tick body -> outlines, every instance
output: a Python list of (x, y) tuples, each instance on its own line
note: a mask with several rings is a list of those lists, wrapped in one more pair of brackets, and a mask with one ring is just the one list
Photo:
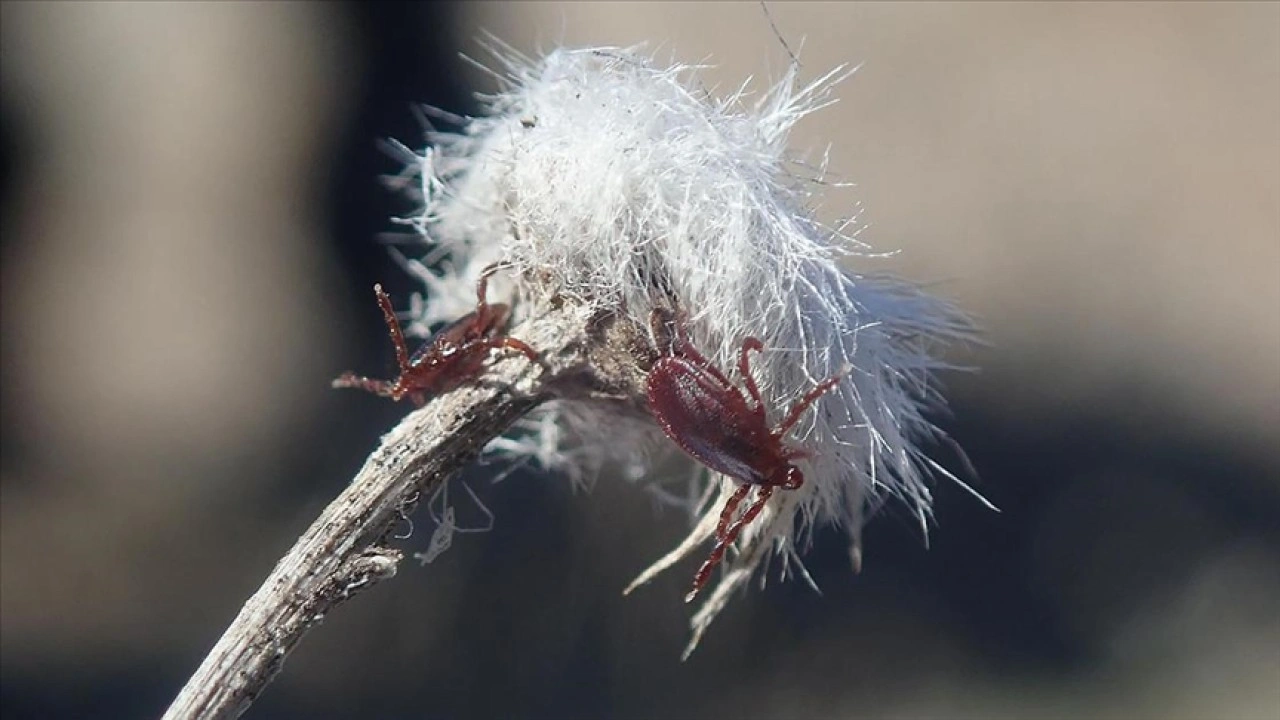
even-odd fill
[(396, 353), (399, 375), (393, 380), (378, 380), (346, 373), (333, 381), (333, 387), (362, 389), (397, 401), (407, 396), (418, 406), (424, 405), (426, 394), (442, 392), (479, 376), (490, 351), (496, 349), (511, 349), (522, 353), (536, 363), (539, 356), (528, 344), (501, 334), (510, 316), (510, 308), (504, 304), (489, 304), (486, 299), (487, 282), (490, 276), (503, 266), (499, 264), (485, 268), (477, 283), (477, 304), (475, 310), (437, 332), (412, 355), (408, 353), (403, 334), (389, 298), (380, 285), (375, 285), (374, 289)]
[[(834, 388), (844, 376), (843, 371), (818, 384), (790, 409), (782, 423), (773, 428), (769, 425), (765, 406), (749, 366), (749, 352), (763, 350), (762, 341), (750, 336), (742, 342), (737, 365), (746, 394), (689, 343), (682, 319), (676, 317), (674, 337), (667, 352), (655, 362), (647, 377), (647, 397), (652, 413), (665, 434), (685, 452), (709, 468), (736, 480), (740, 485), (721, 510), (714, 549), (698, 571), (685, 602), (692, 601), (742, 530), (756, 518), (777, 488), (797, 489), (805, 482), (802, 473), (791, 461), (807, 457), (806, 450), (784, 443), (784, 436), (819, 397)], [(733, 516), (752, 488), (756, 488), (756, 499), (735, 521)], [(660, 310), (650, 317), (657, 337), (661, 336)]]

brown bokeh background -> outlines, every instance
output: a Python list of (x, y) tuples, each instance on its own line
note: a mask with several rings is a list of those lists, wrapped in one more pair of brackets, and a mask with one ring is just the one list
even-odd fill
[[(822, 213), (833, 220), (861, 200), (874, 246), (904, 251), (887, 265), (955, 300), (981, 319), (989, 345), (956, 355), (981, 371), (947, 378), (955, 415), (943, 423), (967, 447), (1000, 514), (986, 513), (956, 488), (942, 485), (928, 550), (902, 512), (872, 522), (864, 574), (849, 574), (836, 536), (820, 535), (810, 562), (824, 595), (778, 583), (735, 602), (688, 665), (676, 662), (685, 637), (684, 570), (625, 600), (625, 582), (681, 537), (682, 520), (610, 476), (586, 496), (559, 479), (520, 473), (491, 486), (482, 467), (467, 476), (498, 518), (493, 533), (458, 537), (449, 553), (342, 608), (306, 640), (250, 717), (1097, 717), (1274, 718), (1280, 711), (1280, 87), (1280, 4), (930, 4), (776, 3), (769, 14), (812, 78), (839, 63), (865, 63), (839, 90), (840, 103), (805, 120), (793, 138), (798, 150), (832, 148), (832, 169), (858, 186), (831, 193)], [(402, 300), (413, 287), (377, 242), (410, 203), (378, 180), (399, 167), (375, 145), (384, 136), (418, 144), (414, 101), (467, 113), (489, 80), (457, 59), (485, 29), (527, 53), (557, 45), (647, 44), (660, 53), (716, 64), (704, 77), (723, 87), (779, 75), (788, 57), (758, 3), (495, 3), (460, 6), (256, 3), (164, 4), (0, 3), (0, 71), (4, 149), (0, 510), (0, 700), (5, 717), (132, 717), (157, 714), (282, 552), (338, 490), (403, 408), (327, 389), (327, 379), (351, 366), (372, 371), (391, 362), (368, 287), (386, 281)], [(426, 546), (425, 516), (407, 547)]]

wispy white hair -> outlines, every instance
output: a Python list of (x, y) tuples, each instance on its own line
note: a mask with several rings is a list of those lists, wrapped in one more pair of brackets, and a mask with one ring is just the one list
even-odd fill
[[(808, 411), (787, 439), (812, 452), (800, 465), (807, 482), (798, 490), (780, 492), (740, 538), (718, 585), (695, 616), (693, 645), (733, 591), (744, 585), (771, 550), (783, 557), (783, 571), (800, 570), (798, 558), (816, 524), (830, 523), (847, 530), (855, 551), (867, 510), (896, 495), (927, 525), (932, 500), (926, 476), (941, 469), (916, 444), (938, 432), (922, 411), (941, 402), (930, 382), (943, 344), (970, 336), (970, 325), (954, 308), (906, 283), (856, 272), (871, 256), (869, 249), (842, 230), (819, 224), (811, 210), (823, 186), (823, 168), (803, 170), (787, 154), (788, 133), (800, 118), (828, 103), (832, 86), (846, 72), (841, 68), (805, 86), (796, 85), (797, 66), (749, 105), (746, 86), (719, 100), (700, 85), (695, 66), (659, 63), (631, 48), (560, 49), (534, 61), (505, 48), (498, 52), (500, 92), (481, 98), (486, 110), (457, 133), (431, 133), (431, 147), (413, 158), (422, 180), (423, 208), (411, 221), (445, 261), (440, 271), (410, 264), (429, 287), (428, 301), (416, 303), (417, 327), (457, 318), (474, 305), (474, 281), (481, 268), (500, 259), (550, 281), (558, 291), (646, 322), (653, 308), (677, 303), (688, 315), (692, 343), (728, 373), (744, 338), (755, 335), (766, 346), (751, 365), (773, 422), (817, 382), (847, 367), (846, 377)], [(595, 406), (558, 401), (524, 423), (525, 433), (497, 441), (489, 451), (584, 475), (612, 454), (643, 458), (657, 427), (611, 418)], [(643, 582), (710, 539), (720, 509), (716, 496), (732, 492), (734, 481), (705, 473), (701, 481), (706, 487), (691, 536), (636, 581)], [(515, 287), (496, 284), (494, 294), (512, 296)]]

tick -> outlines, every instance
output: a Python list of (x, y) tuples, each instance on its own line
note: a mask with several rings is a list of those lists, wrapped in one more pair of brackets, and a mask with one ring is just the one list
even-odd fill
[(333, 380), (332, 387), (361, 389), (397, 401), (407, 396), (418, 406), (424, 405), (426, 393), (439, 393), (479, 376), (490, 351), (496, 349), (511, 349), (522, 353), (535, 363), (539, 360), (537, 352), (525, 342), (503, 335), (502, 330), (511, 315), (507, 304), (489, 304), (485, 298), (489, 276), (505, 265), (496, 264), (485, 268), (477, 282), (477, 303), (475, 310), (437, 332), (411, 356), (408, 352), (401, 327), (395, 315), (390, 299), (379, 284), (373, 288), (383, 314), (396, 355), (399, 374), (394, 380), (371, 379), (348, 372)]
[[(685, 452), (709, 468), (735, 480), (740, 485), (726, 502), (720, 515), (714, 549), (697, 572), (685, 602), (691, 602), (706, 583), (711, 572), (740, 534), (760, 513), (777, 488), (795, 490), (805, 482), (801, 471), (791, 462), (809, 456), (808, 450), (784, 442), (785, 435), (817, 399), (837, 386), (847, 372), (847, 368), (817, 384), (796, 403), (778, 426), (769, 426), (765, 406), (749, 365), (749, 352), (763, 350), (763, 342), (752, 336), (743, 340), (738, 359), (738, 370), (746, 390), (746, 395), (689, 342), (682, 318), (675, 318), (675, 334), (667, 352), (656, 361), (647, 376), (647, 399), (652, 412), (665, 434)], [(755, 500), (736, 521), (733, 516), (754, 486), (756, 490)], [(663, 336), (656, 320), (663, 311), (656, 311), (650, 318), (657, 338)]]

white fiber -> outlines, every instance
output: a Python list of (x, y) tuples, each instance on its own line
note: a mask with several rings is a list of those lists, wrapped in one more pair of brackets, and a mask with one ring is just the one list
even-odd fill
[[(798, 84), (796, 66), (757, 99), (742, 90), (718, 99), (701, 87), (694, 67), (656, 62), (632, 49), (559, 49), (536, 61), (504, 48), (497, 53), (502, 90), (485, 98), (484, 116), (469, 120), (458, 134), (431, 133), (432, 147), (416, 159), (422, 178), (423, 210), (411, 221), (444, 260), (437, 269), (415, 268), (429, 291), (415, 318), (418, 328), (458, 317), (474, 306), (474, 280), (482, 267), (501, 259), (516, 266), (495, 276), (490, 291), (493, 300), (511, 297), (521, 272), (537, 273), (564, 293), (626, 313), (646, 325), (652, 308), (675, 303), (689, 314), (692, 343), (733, 379), (742, 339), (757, 335), (766, 347), (751, 362), (774, 424), (814, 384), (848, 365), (851, 369), (835, 391), (823, 396), (802, 418), (787, 440), (813, 452), (798, 464), (807, 482), (796, 491), (781, 490), (727, 556), (721, 580), (694, 618), (695, 641), (735, 589), (745, 585), (769, 550), (782, 555), (783, 567), (793, 569), (812, 526), (830, 523), (845, 529), (854, 545), (867, 510), (887, 497), (899, 497), (926, 524), (932, 502), (926, 472), (935, 469), (916, 444), (938, 432), (921, 412), (939, 400), (930, 381), (942, 344), (970, 336), (969, 324), (948, 305), (906, 283), (857, 273), (870, 258), (869, 248), (812, 217), (822, 177), (803, 179), (786, 151), (787, 134), (800, 118), (829, 102), (832, 85), (846, 74), (841, 68), (809, 84)], [(527, 457), (585, 482), (614, 458), (642, 467), (651, 449), (666, 442), (653, 425), (621, 420), (592, 405), (559, 401), (489, 448), (501, 457)], [(708, 503), (693, 533), (704, 538), (721, 505)], [(690, 543), (660, 565), (709, 551), (710, 542)]]

